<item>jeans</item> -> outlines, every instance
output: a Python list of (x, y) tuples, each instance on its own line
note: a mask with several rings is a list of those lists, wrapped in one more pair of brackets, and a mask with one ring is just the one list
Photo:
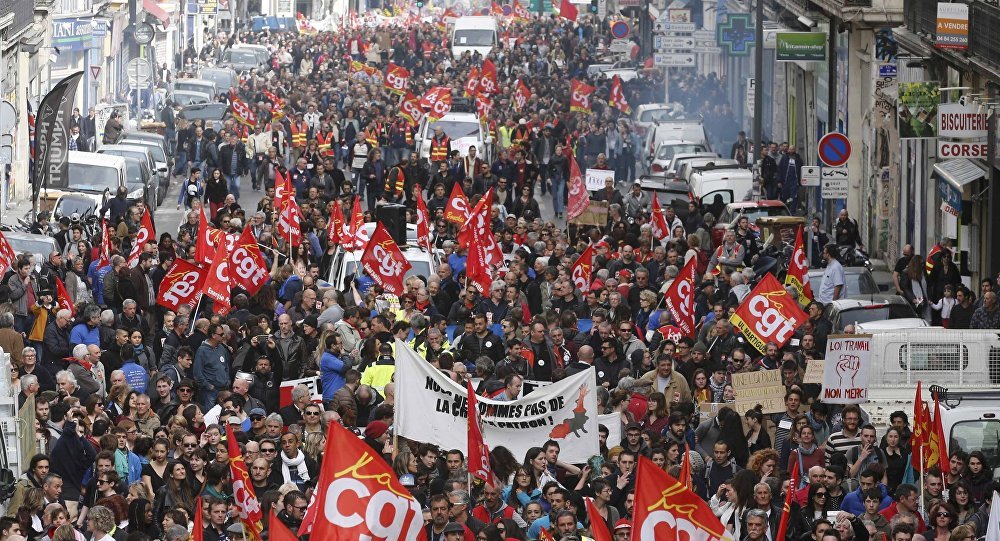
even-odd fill
[(240, 198), (240, 187), (241, 175), (224, 175), (227, 181), (228, 186), (228, 190), (230, 194), (234, 195), (234, 196), (238, 202)]
[(398, 149), (391, 147), (385, 147), (383, 150), (384, 161), (387, 167), (391, 167), (399, 162), (399, 154)]
[(182, 150), (178, 147), (177, 154), (175, 160), (175, 164), (173, 174), (175, 176), (185, 175), (188, 172), (184, 170), (188, 166), (186, 151)]
[(564, 204), (566, 184), (565, 180), (560, 173), (552, 176), (551, 181), (552, 182), (551, 189), (553, 201), (553, 209), (556, 214), (561, 214), (564, 210)]
[(355, 186), (355, 192), (359, 198), (360, 201), (366, 201), (366, 187), (367, 183), (361, 178), (361, 169), (352, 169), (353, 173), (353, 179)]
[(170, 156), (174, 155), (176, 144), (176, 130), (172, 129), (165, 129), (164, 135), (167, 148), (167, 155)]

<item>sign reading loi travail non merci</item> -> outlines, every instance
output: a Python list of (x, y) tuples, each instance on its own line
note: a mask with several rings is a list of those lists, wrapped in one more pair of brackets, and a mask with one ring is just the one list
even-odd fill
[(969, 8), (967, 4), (961, 3), (939, 2), (937, 12), (935, 46), (939, 48), (943, 48), (964, 50), (968, 48), (969, 40)]
[(871, 364), (871, 335), (830, 335), (828, 339), (824, 365), (823, 386), (820, 401), (831, 404), (854, 404), (866, 402)]

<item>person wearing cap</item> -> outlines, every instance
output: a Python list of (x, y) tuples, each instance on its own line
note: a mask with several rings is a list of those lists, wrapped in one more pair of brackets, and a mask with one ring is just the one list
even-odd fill
[(389, 429), (389, 425), (383, 421), (377, 420), (368, 423), (364, 431), (364, 441), (373, 449), (377, 452), (382, 454), (391, 453), (391, 447)]
[(617, 541), (628, 541), (631, 537), (631, 532), (632, 528), (631, 524), (628, 520), (623, 518), (617, 521), (614, 526), (613, 532), (614, 540)]

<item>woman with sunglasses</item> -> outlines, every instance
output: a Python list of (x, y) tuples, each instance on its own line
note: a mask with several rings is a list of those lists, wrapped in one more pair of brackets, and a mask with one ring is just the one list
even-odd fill
[(314, 433), (325, 434), (326, 428), (323, 423), (322, 420), (323, 413), (321, 407), (317, 404), (310, 404), (303, 412), (302, 416), (303, 428), (303, 436)]
[(956, 512), (952, 506), (945, 502), (938, 502), (931, 506), (929, 514), (928, 530), (921, 535), (928, 541), (949, 541), (951, 536), (951, 530), (958, 525)]
[(798, 531), (807, 532), (811, 532), (813, 524), (817, 520), (826, 518), (828, 496), (826, 486), (822, 483), (811, 483), (808, 488), (808, 499), (806, 505), (801, 508), (799, 515), (799, 526)]

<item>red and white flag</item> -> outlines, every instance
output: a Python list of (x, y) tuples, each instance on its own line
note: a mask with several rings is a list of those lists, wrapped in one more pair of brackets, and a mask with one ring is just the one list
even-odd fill
[(589, 206), (590, 202), (589, 194), (586, 188), (583, 176), (576, 158), (574, 154), (570, 154), (570, 170), (569, 189), (567, 213), (567, 219), (572, 220), (583, 214)]
[(438, 120), (451, 111), (452, 103), (452, 97), (451, 88), (446, 86), (440, 86), (430, 89), (420, 100), (420, 105), (425, 110), (428, 117), (433, 120)]
[(527, 20), (531, 17), (528, 11), (524, 6), (520, 5), (519, 0), (514, 0), (512, 7), (513, 7), (513, 12), (515, 19), (523, 20)]
[(409, 92), (407, 92), (400, 102), (399, 111), (398, 115), (406, 120), (410, 126), (415, 127), (420, 124), (425, 113), (420, 106), (420, 100), (416, 96)]
[(468, 399), (468, 443), (467, 454), (470, 473), (488, 484), (496, 486), (496, 480), (491, 468), (489, 449), (485, 442), (480, 425), (476, 394), (470, 379), (466, 379), (466, 383)]
[(384, 87), (390, 92), (398, 94), (403, 94), (407, 91), (410, 73), (406, 68), (389, 62), (384, 80)]
[(386, 292), (396, 295), (404, 294), (403, 280), (406, 273), (412, 266), (403, 254), (382, 223), (378, 222), (361, 259), (362, 265), (368, 275)]
[(589, 291), (592, 276), (594, 252), (593, 244), (590, 244), (571, 266), (571, 277), (576, 288), (585, 294)]
[(214, 311), (221, 315), (227, 315), (231, 307), (230, 302), (231, 293), (229, 265), (229, 253), (225, 242), (220, 242), (213, 262), (208, 271), (203, 287), (204, 294), (214, 301)]
[(207, 276), (207, 270), (180, 258), (176, 258), (162, 280), (157, 295), (156, 303), (172, 311), (176, 312), (181, 306), (186, 306), (193, 310), (196, 306), (202, 292), (204, 283)]
[(344, 217), (342, 208), (339, 200), (335, 200), (334, 205), (328, 225), (327, 232), (327, 239), (331, 245), (337, 245), (342, 243), (342, 238), (344, 234)]
[[(110, 230), (105, 219), (101, 219), (102, 235), (101, 246), (99, 250), (99, 255), (98, 268), (103, 268), (103, 267), (111, 264), (111, 237)], [(6, 271), (5, 267), (3, 270), (0, 270), (0, 274)]]
[(640, 456), (638, 460), (635, 490), (635, 508), (631, 541), (654, 541), (668, 539), (697, 539), (701, 541), (733, 541), (733, 539), (705, 501), (657, 466), (646, 457)]
[(430, 228), (430, 215), (420, 190), (418, 190), (416, 197), (417, 222), (416, 224), (418, 245), (425, 248), (431, 253), (433, 249)]
[(280, 213), (277, 228), (279, 235), (288, 242), (290, 247), (296, 247), (300, 245), (302, 241), (301, 218), (297, 203), (293, 201), (288, 201)]
[(256, 238), (248, 226), (236, 241), (230, 254), (229, 269), (230, 277), (235, 284), (246, 291), (251, 296), (257, 293), (269, 280), (269, 272), (266, 260), (261, 252)]
[(75, 316), (75, 307), (73, 302), (68, 293), (62, 280), (55, 276), (54, 275), (57, 303), (60, 309), (69, 310), (72, 316)]
[(454, 185), (444, 211), (444, 216), (445, 220), (460, 226), (464, 225), (470, 218), (470, 202), (457, 181)]
[(669, 236), (669, 228), (663, 211), (659, 203), (658, 198), (654, 192), (653, 196), (651, 221), (650, 222), (653, 236), (658, 240), (663, 240)]
[(483, 60), (479, 84), (479, 92), (489, 94), (495, 94), (499, 92), (499, 86), (498, 82), (497, 69), (493, 61), (489, 59)]
[(468, 283), (474, 287), (481, 293), (486, 293), (489, 289), (492, 283), (492, 274), (487, 260), (488, 256), (488, 251), (479, 232), (479, 228), (471, 228), (471, 239), (469, 244), (468, 253), (466, 264), (466, 276)]
[[(570, 108), (572, 112), (591, 112), (591, 107), (590, 98), (596, 90), (596, 87), (584, 83), (576, 80), (572, 80), (571, 85)], [(562, 0), (565, 5), (569, 0)]]
[(239, 513), (239, 518), (250, 541), (261, 539), (262, 525), (263, 514), (261, 506), (256, 496), (252, 481), (231, 424), (226, 422), (226, 427), (233, 498)]
[(138, 264), (141, 253), (147, 241), (156, 239), (156, 235), (148, 210), (143, 213), (140, 220), (140, 224), (135, 241), (130, 252), (128, 259), (128, 267), (133, 268)]
[(531, 91), (522, 80), (519, 79), (516, 86), (513, 97), (513, 102), (516, 110), (521, 111), (526, 107), (531, 96)]
[(472, 67), (470, 71), (463, 89), (465, 96), (472, 97), (476, 95), (478, 91), (480, 82), (480, 71), (479, 67)]
[(614, 75), (609, 95), (608, 104), (613, 107), (617, 108), (621, 112), (626, 115), (631, 114), (631, 108), (624, 94), (621, 79), (619, 75)]
[(356, 195), (352, 207), (352, 213), (351, 220), (344, 225), (344, 233), (341, 238), (344, 248), (348, 250), (356, 250), (364, 247), (364, 242), (361, 236), (361, 229), (364, 223), (363, 215), (359, 196)]
[(672, 316), (674, 322), (686, 336), (694, 336), (695, 328), (695, 313), (694, 308), (695, 286), (697, 270), (697, 258), (693, 257), (683, 267), (665, 293), (665, 303)]
[(571, 21), (576, 21), (578, 16), (578, 10), (576, 6), (568, 0), (560, 0), (558, 6), (559, 15)]
[(804, 227), (800, 224), (798, 228), (792, 255), (786, 275), (785, 282), (786, 285), (793, 285), (799, 293), (799, 303), (803, 306), (808, 305), (813, 299), (813, 292), (808, 278), (809, 265), (807, 257), (805, 252), (803, 234)]
[(315, 502), (309, 506), (299, 533), (311, 527), (311, 538), (326, 541), (357, 541), (362, 538), (377, 541), (421, 541), (426, 540), (421, 504), (400, 482), (390, 466), (366, 443), (338, 423), (333, 422), (329, 425), (322, 469), (318, 481)]
[(290, 173), (281, 173), (281, 171), (275, 170), (275, 196), (272, 205), (275, 211), (280, 212), (282, 211), (286, 201), (294, 201), (294, 193), (291, 186)]
[(12, 266), (16, 258), (16, 254), (9, 242), (5, 237), (1, 231), (0, 234), (0, 267), (0, 276), (6, 273), (7, 269)]
[(235, 91), (231, 91), (231, 106), (234, 118), (240, 123), (253, 128), (256, 124), (256, 117), (250, 106), (238, 97), (236, 95)]

